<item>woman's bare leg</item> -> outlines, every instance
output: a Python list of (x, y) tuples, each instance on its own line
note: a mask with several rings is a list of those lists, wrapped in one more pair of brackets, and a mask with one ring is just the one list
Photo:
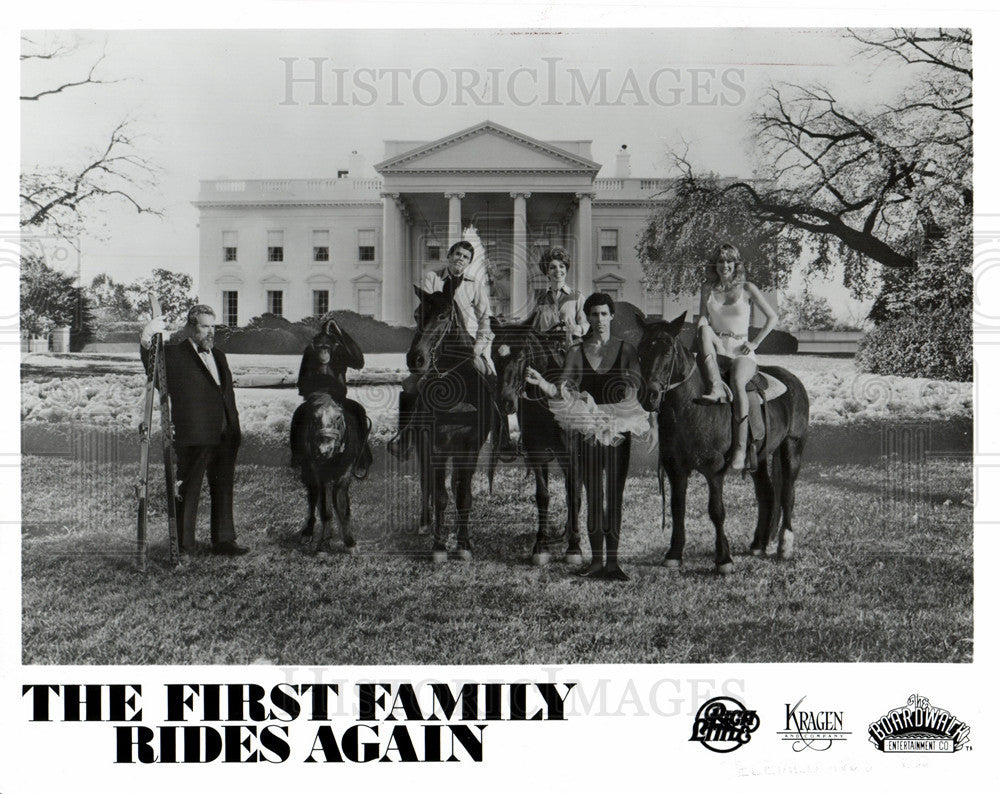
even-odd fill
[(696, 400), (700, 403), (720, 403), (725, 402), (727, 398), (732, 400), (732, 395), (722, 379), (718, 365), (715, 342), (715, 334), (709, 326), (703, 325), (698, 330), (698, 340), (699, 360), (702, 370), (702, 374), (706, 382), (706, 392)]

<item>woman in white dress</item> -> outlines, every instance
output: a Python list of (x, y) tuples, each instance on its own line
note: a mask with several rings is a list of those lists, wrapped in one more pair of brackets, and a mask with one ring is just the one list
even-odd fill
[[(745, 467), (748, 430), (747, 419), (749, 408), (746, 387), (757, 371), (755, 351), (777, 324), (778, 316), (754, 284), (746, 280), (744, 267), (738, 248), (728, 243), (720, 246), (713, 252), (706, 270), (706, 281), (702, 284), (697, 344), (707, 382), (707, 392), (697, 401), (703, 403), (720, 403), (731, 397), (734, 407), (734, 439), (730, 465), (733, 470), (740, 471)], [(756, 306), (767, 319), (753, 340), (749, 339), (751, 306)], [(720, 374), (718, 356), (731, 358), (729, 391)]]

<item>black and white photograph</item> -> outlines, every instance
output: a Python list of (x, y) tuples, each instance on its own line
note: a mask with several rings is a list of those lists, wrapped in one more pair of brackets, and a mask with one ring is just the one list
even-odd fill
[[(983, 707), (969, 696), (996, 639), (974, 615), (974, 589), (991, 580), (973, 518), (987, 531), (991, 444), (981, 425), (993, 365), (972, 344), (991, 344), (990, 271), (1000, 233), (991, 205), (973, 206), (973, 62), (996, 45), (994, 29), (938, 24), (956, 14), (857, 14), (863, 24), (795, 23), (771, 12), (755, 27), (705, 11), (683, 17), (608, 7), (524, 24), (444, 18), (445, 7), (394, 24), (388, 3), (372, 3), (338, 24), (327, 6), (314, 23), (267, 21), (242, 29), (185, 15), (186, 25), (30, 23), (20, 25), (16, 138), (19, 215), (5, 214), (4, 419), (20, 418), (5, 446), (5, 550), (18, 559), (3, 599), (10, 731), (70, 744), (92, 727), (57, 723), (105, 719), (126, 680), (190, 686), (168, 694), (163, 718), (146, 683), (147, 725), (188, 719), (219, 736), (218, 759), (245, 761), (221, 727), (255, 690), (284, 680), (301, 703), (271, 692), (272, 706), (295, 722), (309, 682), (341, 681), (339, 709), (390, 722), (360, 750), (357, 733), (256, 725), (242, 755), (274, 763), (248, 791), (299, 780), (300, 760), (471, 761), (455, 781), (484, 785), (492, 752), (543, 769), (525, 730), (488, 721), (529, 719), (543, 744), (566, 718), (588, 753), (643, 756), (682, 754), (683, 779), (753, 780), (880, 774), (905, 752), (904, 781), (950, 780), (926, 753), (988, 753)], [(146, 761), (213, 761), (211, 740), (191, 756), (193, 738), (106, 727), (91, 736), (90, 775), (133, 788)], [(995, 154), (976, 146), (977, 187), (995, 177)], [(353, 783), (404, 786), (401, 774), (371, 769)], [(72, 683), (107, 684), (104, 718), (98, 686), (70, 708)], [(456, 692), (471, 723), (433, 725), (435, 703), (457, 721)], [(579, 762), (566, 784), (614, 779)], [(194, 682), (240, 682), (252, 693), (200, 689)], [(630, 745), (602, 746), (625, 721)], [(358, 681), (414, 681), (378, 690)], [(190, 778), (157, 776), (153, 790)]]

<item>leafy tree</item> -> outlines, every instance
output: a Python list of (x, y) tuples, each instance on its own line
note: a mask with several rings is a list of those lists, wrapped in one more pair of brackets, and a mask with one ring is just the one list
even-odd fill
[(192, 295), (193, 278), (190, 274), (175, 272), (161, 268), (154, 268), (151, 277), (138, 280), (129, 286), (127, 291), (135, 316), (139, 319), (150, 319), (151, 311), (147, 297), (151, 293), (156, 295), (164, 316), (173, 324), (186, 319), (188, 310), (198, 302), (198, 295)]
[(90, 298), (94, 305), (96, 314), (101, 321), (108, 322), (136, 320), (138, 316), (127, 285), (117, 282), (107, 274), (103, 273), (95, 277), (87, 291)]
[(91, 303), (84, 291), (75, 284), (75, 278), (51, 267), (39, 256), (22, 256), (20, 278), (20, 317), (22, 331), (32, 336), (44, 336), (58, 326), (71, 326), (71, 342), (74, 349), (79, 349), (94, 336), (95, 319)]
[(649, 280), (674, 289), (693, 286), (693, 277), (664, 272), (683, 269), (687, 263), (703, 262), (709, 250), (726, 235), (749, 249), (751, 265), (757, 260), (785, 272), (798, 260), (796, 249), (808, 242), (813, 270), (826, 273), (836, 261), (844, 264), (845, 282), (858, 294), (871, 294), (878, 284), (872, 262), (889, 270), (914, 270), (925, 247), (961, 223), (972, 204), (971, 32), (967, 30), (894, 30), (869, 34), (849, 32), (863, 56), (873, 60), (872, 80), (878, 69), (898, 66), (911, 77), (908, 86), (887, 106), (850, 107), (824, 88), (786, 85), (772, 87), (760, 112), (753, 117), (759, 169), (753, 180), (723, 180), (711, 174), (695, 174), (685, 152), (673, 155), (679, 178), (665, 196), (664, 208), (653, 216), (637, 248)]
[(779, 312), (781, 325), (791, 331), (835, 330), (839, 325), (828, 300), (822, 296), (817, 296), (806, 289), (799, 295), (787, 296), (782, 302)]

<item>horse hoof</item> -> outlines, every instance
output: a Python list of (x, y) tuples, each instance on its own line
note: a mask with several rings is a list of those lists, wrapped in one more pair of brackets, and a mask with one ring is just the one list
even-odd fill
[(662, 566), (667, 569), (673, 571), (679, 571), (681, 567), (681, 561), (678, 559), (669, 558), (665, 558), (662, 563)]
[(751, 548), (749, 552), (751, 556), (758, 557), (765, 557), (765, 550), (757, 548)]
[(550, 554), (547, 552), (538, 552), (532, 555), (532, 561), (533, 565), (540, 567), (548, 565), (550, 561)]
[(347, 554), (352, 556), (358, 554), (358, 549), (357, 545), (351, 544), (353, 545), (346, 546), (345, 549)]
[(420, 524), (417, 531), (418, 536), (427, 536), (430, 532), (432, 527), (428, 524)]
[(716, 568), (717, 573), (721, 575), (726, 576), (733, 574), (734, 570), (734, 565), (730, 562), (721, 565), (717, 565)]
[(785, 560), (792, 559), (794, 555), (793, 549), (794, 545), (793, 538), (790, 536), (786, 536), (780, 546), (778, 553), (778, 558)]
[(466, 562), (471, 562), (473, 558), (472, 550), (468, 549), (462, 548), (457, 550), (457, 555), (460, 560)]
[(447, 550), (433, 550), (432, 555), (432, 559), (435, 564), (445, 564), (448, 560), (448, 554)]
[(569, 565), (574, 566), (578, 566), (582, 565), (583, 561), (582, 553), (578, 552), (570, 552), (566, 554), (565, 562)]

